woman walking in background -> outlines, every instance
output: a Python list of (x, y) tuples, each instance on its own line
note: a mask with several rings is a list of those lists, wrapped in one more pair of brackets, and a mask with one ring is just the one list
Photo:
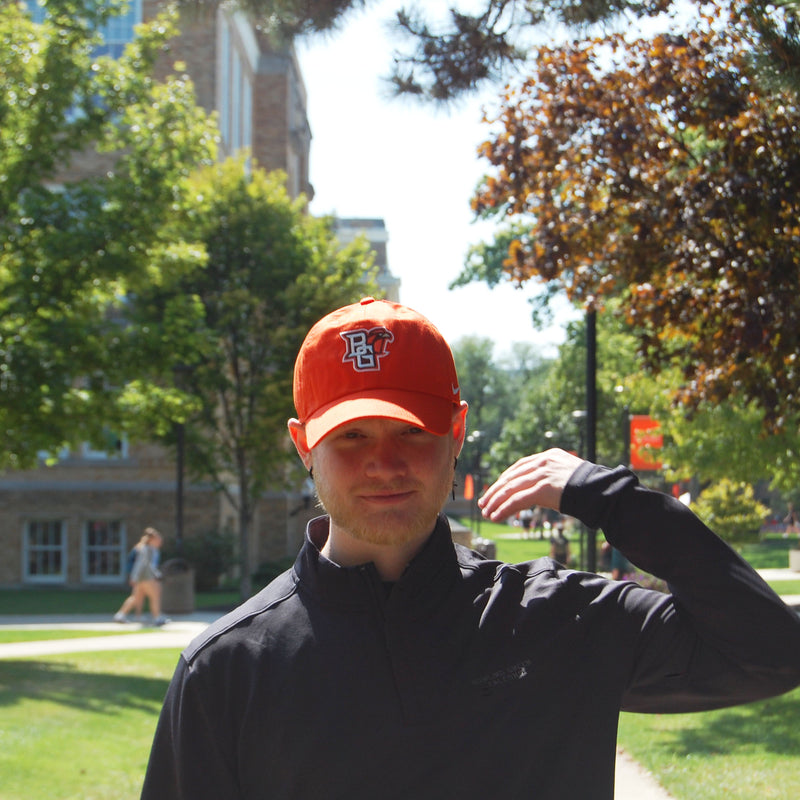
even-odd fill
[(161, 615), (161, 590), (159, 565), (160, 551), (163, 541), (160, 532), (154, 528), (148, 527), (134, 549), (133, 565), (130, 572), (129, 582), (132, 588), (131, 593), (114, 616), (114, 620), (121, 623), (128, 622), (128, 614), (134, 609), (138, 619), (142, 616), (145, 598), (149, 601), (149, 607), (155, 625), (160, 626), (168, 621)]

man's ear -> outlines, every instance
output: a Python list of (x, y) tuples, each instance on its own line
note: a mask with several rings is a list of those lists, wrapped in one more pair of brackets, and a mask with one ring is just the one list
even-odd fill
[(296, 450), (306, 469), (310, 469), (312, 465), (311, 455), (311, 451), (307, 444), (307, 440), (305, 430), (305, 426), (298, 419), (292, 418), (288, 420), (288, 429)]
[(459, 405), (454, 409), (452, 428), (453, 434), (456, 444), (456, 457), (460, 454), (462, 448), (466, 437), (466, 420), (468, 409), (468, 405), (465, 401), (461, 401)]

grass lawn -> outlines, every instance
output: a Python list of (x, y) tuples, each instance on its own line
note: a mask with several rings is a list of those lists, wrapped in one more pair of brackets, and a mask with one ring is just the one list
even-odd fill
[(755, 569), (774, 568), (788, 568), (788, 551), (800, 546), (796, 537), (785, 538), (780, 534), (772, 533), (767, 535), (758, 543), (744, 545), (739, 549), (742, 555)]
[(800, 580), (780, 580), (768, 582), (775, 592), (781, 595), (800, 595)]
[(622, 714), (618, 743), (634, 758), (647, 767), (677, 800), (797, 800), (800, 793), (800, 689), (780, 697), (744, 706), (696, 714), (660, 715)]
[[(0, 615), (84, 614), (107, 614), (110, 620), (127, 595), (124, 589), (98, 590), (71, 590), (47, 587), (49, 588), (0, 589)], [(209, 609), (227, 609), (237, 605), (239, 600), (238, 592), (219, 592), (198, 592), (195, 597), (195, 605), (198, 610)]]
[(142, 633), (139, 629), (127, 629), (121, 626), (119, 631), (110, 631), (59, 629), (52, 630), (42, 629), (31, 630), (27, 629), (16, 629), (0, 628), (0, 644), (35, 641), (41, 641), (59, 639), (82, 638), (122, 635), (133, 633)]
[[(0, 771), (3, 800), (137, 800), (159, 711), (180, 651), (171, 649), (133, 652), (104, 652), (0, 661), (0, 742)], [(645, 765), (677, 800), (796, 800), (800, 793), (800, 689), (782, 697), (742, 707), (698, 714), (664, 715), (622, 714), (619, 741), (628, 753)]]
[(135, 800), (139, 795), (157, 717), (180, 651), (156, 649), (136, 652), (107, 652), (0, 661), (0, 742), (0, 771), (3, 800), (30, 800), (35, 797), (50, 800)]

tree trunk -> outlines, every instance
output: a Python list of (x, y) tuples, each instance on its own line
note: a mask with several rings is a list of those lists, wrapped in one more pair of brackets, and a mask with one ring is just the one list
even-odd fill
[(246, 486), (240, 483), (239, 521), (240, 543), (239, 541), (240, 557), (240, 598), (242, 602), (249, 598), (252, 593), (252, 560), (250, 544), (250, 529), (252, 518), (250, 499), (247, 494)]

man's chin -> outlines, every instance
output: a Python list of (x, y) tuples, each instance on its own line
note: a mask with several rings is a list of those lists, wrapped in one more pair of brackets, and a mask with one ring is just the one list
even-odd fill
[(399, 512), (396, 510), (386, 510), (372, 513), (356, 520), (334, 520), (338, 527), (348, 531), (353, 538), (375, 545), (386, 546), (401, 546), (426, 540), (435, 526), (436, 515), (425, 515), (418, 513)]

